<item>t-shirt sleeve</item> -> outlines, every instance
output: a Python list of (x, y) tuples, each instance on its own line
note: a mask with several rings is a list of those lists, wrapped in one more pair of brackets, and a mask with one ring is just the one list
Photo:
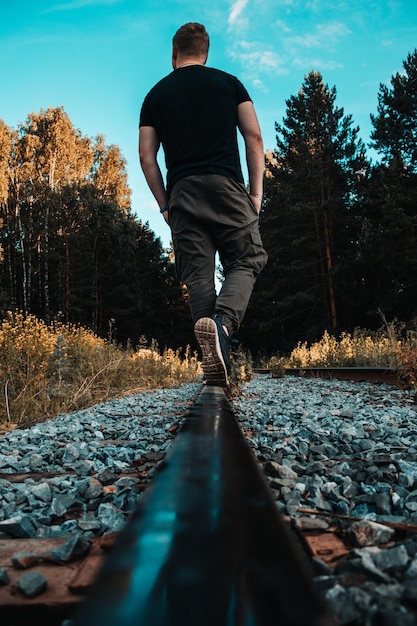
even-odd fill
[(140, 113), (139, 122), (139, 126), (155, 126), (154, 117), (152, 113), (152, 107), (150, 103), (150, 95), (148, 94), (145, 98), (142, 105)]
[(236, 100), (237, 104), (240, 104), (247, 101), (251, 101), (252, 103), (252, 99), (249, 94), (246, 88), (245, 87), (238, 78), (234, 77), (235, 78), (236, 88)]

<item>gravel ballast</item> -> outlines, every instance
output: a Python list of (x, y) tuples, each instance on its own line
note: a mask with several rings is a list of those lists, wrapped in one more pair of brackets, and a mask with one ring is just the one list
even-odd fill
[[(245, 388), (233, 404), (238, 418), (252, 448), (262, 466), (281, 513), (290, 517), (297, 527), (324, 529), (335, 514), (342, 532), (352, 547), (348, 556), (332, 568), (319, 559), (315, 558), (316, 582), (339, 624), (363, 626), (410, 626), (417, 623), (417, 409), (415, 393), (384, 385), (290, 377), (275, 379), (257, 377)], [(397, 523), (413, 530), (398, 533), (391, 527)], [(299, 509), (319, 511), (325, 515), (306, 515)]]
[[(386, 385), (294, 377), (272, 378), (268, 375), (255, 375), (230, 402), (251, 448), (261, 465), (280, 512), (291, 519), (298, 528), (325, 529), (336, 521), (341, 533), (351, 547), (347, 556), (332, 566), (315, 557), (314, 564), (317, 585), (340, 624), (372, 626), (410, 626), (417, 623), (417, 411), (414, 392)], [(26, 429), (17, 429), (0, 437), (0, 539), (65, 537), (68, 541), (58, 559), (70, 559), (72, 551), (84, 551), (89, 538), (120, 530), (149, 482), (159, 462), (174, 439), (182, 417), (198, 394), (201, 384), (192, 382), (179, 388), (145, 392), (54, 418)], [(5, 573), (0, 571), (0, 584), (7, 584)], [(33, 588), (42, 590), (42, 584), (30, 582)], [(23, 568), (17, 554), (16, 563)]]

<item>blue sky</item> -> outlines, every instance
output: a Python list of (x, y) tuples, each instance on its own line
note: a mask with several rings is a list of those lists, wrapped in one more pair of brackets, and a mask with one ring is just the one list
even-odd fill
[(189, 21), (205, 23), (211, 40), (208, 64), (236, 75), (244, 82), (255, 104), (263, 134), (265, 149), (275, 147), (275, 122), (281, 123), (286, 110), (285, 100), (297, 93), (306, 75), (313, 69), (321, 72), (325, 83), (337, 89), (336, 105), (352, 116), (363, 140), (368, 144), (371, 127), (369, 114), (376, 112), (379, 83), (388, 83), (394, 73), (401, 70), (406, 56), (417, 48), (417, 13), (415, 0), (216, 0), (16, 0), (3, 4), (0, 25), (0, 118), (13, 129), (25, 121), (28, 114), (52, 107), (62, 106), (77, 129), (87, 136), (104, 135), (108, 144), (117, 144), (127, 161), (133, 211), (159, 235), (164, 245), (169, 246), (170, 234), (146, 185), (138, 163), (137, 148), (139, 111), (143, 98), (155, 82), (171, 71), (171, 41), (176, 28)]

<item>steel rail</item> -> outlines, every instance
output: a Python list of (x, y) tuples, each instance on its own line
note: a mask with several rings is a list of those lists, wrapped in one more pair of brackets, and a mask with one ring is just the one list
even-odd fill
[[(401, 385), (401, 378), (402, 372), (401, 368), (397, 369), (382, 367), (300, 367), (296, 368), (287, 368), (281, 373), (275, 377), (291, 376), (321, 378), (333, 380), (350, 380), (356, 382), (369, 382), (389, 384), (399, 386)], [(270, 374), (274, 377), (274, 370), (270, 368), (254, 368), (254, 372), (261, 374)]]
[(312, 580), (310, 563), (281, 517), (255, 457), (250, 449), (222, 388), (204, 385), (186, 417), (177, 436), (144, 496), (120, 533), (111, 551), (107, 556), (89, 593), (75, 617), (75, 626), (329, 626), (334, 624)]
[(287, 368), (286, 375), (306, 377), (312, 377), (330, 379), (349, 380), (357, 382), (369, 382), (390, 384), (399, 386), (400, 382), (400, 370), (382, 367), (313, 367), (309, 368)]

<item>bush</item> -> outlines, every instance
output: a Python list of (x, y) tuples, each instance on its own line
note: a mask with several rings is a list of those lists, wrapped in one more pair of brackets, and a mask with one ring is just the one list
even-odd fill
[(380, 367), (396, 370), (399, 378), (409, 388), (417, 389), (417, 333), (415, 329), (404, 330), (404, 325), (393, 322), (374, 332), (367, 330), (355, 329), (353, 335), (343, 332), (338, 339), (325, 331), (321, 340), (308, 346), (306, 342), (298, 344), (288, 357), (276, 355), (271, 358), (267, 364), (275, 376), (283, 376), (287, 368), (342, 367)]
[(34, 316), (16, 312), (8, 312), (0, 327), (0, 383), (3, 396), (0, 406), (0, 425), (15, 424), (20, 426), (39, 421), (58, 414), (84, 408), (109, 399), (152, 388), (170, 387), (196, 380), (201, 371), (200, 365), (196, 355), (190, 353), (188, 346), (184, 353), (167, 349), (161, 354), (154, 343), (147, 349), (120, 348), (112, 341), (103, 340), (86, 328), (54, 322), (48, 325)]

